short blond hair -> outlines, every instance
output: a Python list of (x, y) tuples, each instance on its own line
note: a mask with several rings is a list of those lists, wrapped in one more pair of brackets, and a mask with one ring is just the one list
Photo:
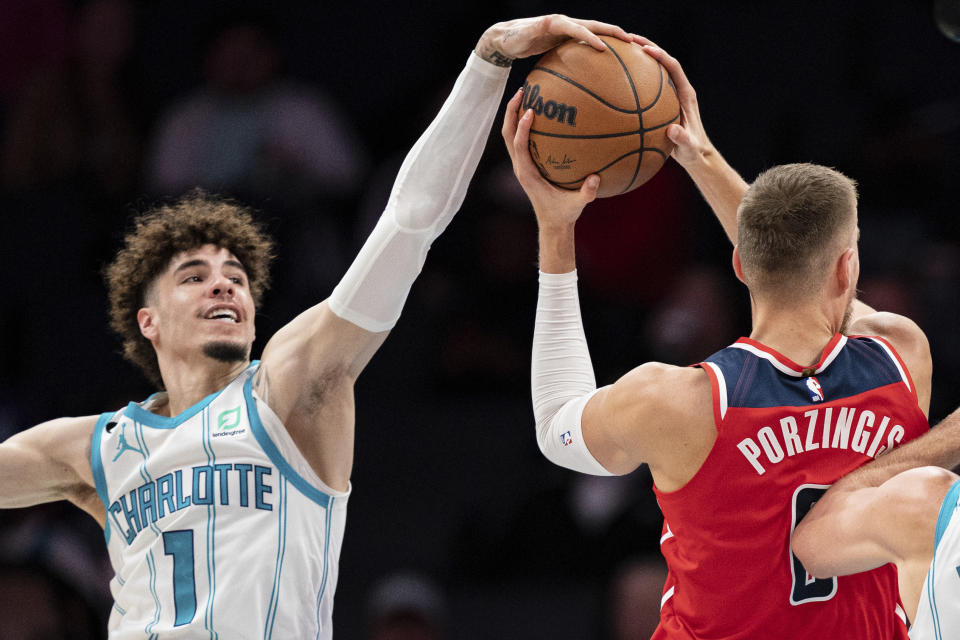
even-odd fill
[(856, 223), (857, 190), (855, 181), (834, 169), (809, 163), (799, 163), (776, 166), (761, 173), (746, 192), (738, 213), (738, 249), (744, 273), (752, 290), (777, 297), (781, 295), (807, 296), (819, 289), (830, 261), (845, 241), (842, 234)]

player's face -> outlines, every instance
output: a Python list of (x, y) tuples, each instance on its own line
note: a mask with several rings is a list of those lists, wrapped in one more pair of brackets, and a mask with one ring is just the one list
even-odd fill
[(158, 351), (165, 350), (187, 357), (199, 351), (210, 357), (224, 361), (245, 360), (255, 336), (254, 327), (255, 310), (245, 270), (237, 258), (228, 250), (212, 245), (204, 246), (175, 255), (165, 271), (152, 284), (147, 297), (148, 307), (140, 312), (143, 319), (145, 312), (149, 314), (148, 323), (151, 333), (145, 333), (153, 342)]

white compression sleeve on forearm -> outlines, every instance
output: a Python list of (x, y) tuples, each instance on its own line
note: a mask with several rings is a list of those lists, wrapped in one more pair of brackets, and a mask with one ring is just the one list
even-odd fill
[(484, 148), (506, 84), (509, 68), (495, 66), (471, 52), (469, 60), (435, 119), (406, 156), (393, 187), (385, 211), (349, 269), (330, 296), (329, 307), (339, 316), (369, 331), (378, 332), (390, 329), (395, 325), (413, 282), (422, 268), (430, 245), (445, 229), (461, 205)]
[(575, 271), (565, 274), (549, 274), (541, 272), (533, 344), (531, 383), (537, 440), (541, 451), (551, 462), (569, 469), (595, 475), (612, 475), (591, 454), (582, 436), (581, 421), (583, 409), (596, 390), (596, 383), (581, 318), (577, 288), (577, 275)]

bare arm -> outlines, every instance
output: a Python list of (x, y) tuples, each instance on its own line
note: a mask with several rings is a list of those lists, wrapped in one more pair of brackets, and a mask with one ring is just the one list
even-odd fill
[(629, 473), (643, 463), (648, 464), (657, 486), (664, 491), (677, 490), (692, 478), (706, 458), (716, 438), (716, 429), (713, 421), (711, 389), (708, 376), (700, 369), (647, 362), (628, 373), (614, 384), (599, 390), (589, 401), (583, 411), (582, 426), (585, 440), (597, 459), (610, 471), (620, 474)]
[(0, 444), (0, 508), (17, 508), (60, 500), (68, 500), (91, 514), (102, 526), (104, 522), (104, 509), (97, 496), (89, 461), (90, 443), (97, 416), (63, 418), (43, 423), (17, 434)]
[[(544, 454), (557, 464), (588, 473), (628, 474), (644, 462), (649, 464), (658, 486), (668, 491), (683, 485), (696, 472), (716, 438), (709, 380), (703, 371), (650, 362), (634, 370), (613, 385), (595, 391), (593, 372), (579, 315), (575, 284), (564, 298), (555, 295), (550, 287), (559, 287), (563, 277), (575, 275), (574, 226), (586, 204), (595, 198), (599, 180), (596, 175), (588, 177), (578, 191), (560, 190), (542, 179), (528, 153), (528, 137), (532, 119), (529, 112), (517, 117), (521, 98), (519, 92), (506, 107), (502, 133), (518, 180), (531, 201), (539, 226), (541, 289), (533, 345), (532, 386), (538, 441)], [(582, 437), (586, 450), (578, 449), (577, 437)]]
[(604, 46), (591, 30), (627, 39), (631, 37), (615, 26), (557, 16), (499, 22), (484, 33), (437, 116), (409, 152), (400, 170), (384, 212), (361, 251), (328, 300), (300, 315), (271, 339), (266, 348), (254, 384), (255, 391), (284, 422), (293, 439), (321, 479), (335, 489), (346, 489), (352, 465), (354, 412), (353, 405), (353, 383), (396, 322), (413, 282), (423, 266), (430, 244), (443, 232), (461, 205), (485, 144), (503, 92), (512, 59), (539, 53), (572, 36), (595, 41), (594, 46)]
[[(890, 562), (897, 563), (903, 602), (913, 620), (923, 580), (933, 554), (934, 531), (941, 504), (948, 489), (959, 476), (938, 467), (921, 467), (895, 475), (878, 486), (860, 486), (856, 483), (839, 482), (827, 491), (795, 529), (791, 542), (793, 551), (811, 574), (818, 578), (847, 575), (869, 570)], [(862, 475), (878, 462), (872, 462), (846, 477)]]
[(677, 60), (645, 38), (639, 38), (644, 44), (644, 50), (660, 62), (670, 75), (677, 90), (682, 113), (681, 124), (671, 124), (666, 131), (667, 135), (676, 145), (672, 156), (688, 173), (714, 212), (731, 242), (737, 245), (737, 211), (748, 186), (742, 178), (726, 161), (709, 140), (702, 123), (696, 92), (687, 78), (681, 65)]

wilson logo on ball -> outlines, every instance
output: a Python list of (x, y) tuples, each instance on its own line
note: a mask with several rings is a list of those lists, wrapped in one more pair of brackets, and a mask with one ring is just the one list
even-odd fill
[(546, 102), (540, 94), (541, 89), (539, 84), (530, 85), (529, 83), (525, 83), (523, 91), (524, 96), (523, 109), (533, 109), (536, 115), (541, 115), (562, 124), (567, 124), (571, 126), (576, 126), (577, 107), (557, 102), (554, 100), (547, 100)]

